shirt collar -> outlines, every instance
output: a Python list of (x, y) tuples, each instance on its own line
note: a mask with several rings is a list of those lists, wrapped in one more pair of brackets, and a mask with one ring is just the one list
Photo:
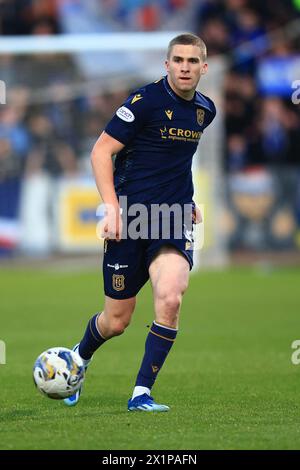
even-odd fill
[(193, 98), (191, 99), (193, 100), (186, 100), (178, 95), (174, 91), (171, 87), (169, 83), (166, 75), (163, 79), (163, 83), (165, 88), (168, 93), (173, 99), (177, 101), (185, 104), (188, 105), (195, 102), (196, 91)]

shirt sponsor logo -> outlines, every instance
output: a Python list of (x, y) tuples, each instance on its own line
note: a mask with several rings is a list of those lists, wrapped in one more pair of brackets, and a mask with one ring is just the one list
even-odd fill
[(163, 139), (177, 140), (181, 140), (187, 142), (194, 142), (198, 143), (201, 137), (202, 133), (201, 131), (196, 131), (188, 129), (174, 128), (175, 127), (169, 128), (167, 128), (166, 126), (162, 129), (160, 129), (161, 137)]
[(135, 117), (131, 110), (124, 106), (123, 106), (119, 108), (116, 113), (117, 116), (124, 121), (129, 122), (133, 122), (135, 119)]
[(161, 138), (163, 139), (167, 139), (167, 136), (165, 135), (167, 132), (167, 128), (166, 126), (162, 129), (160, 129), (161, 134)]
[(190, 138), (194, 139), (199, 140), (201, 136), (201, 132), (187, 129), (173, 128), (169, 128), (169, 134), (172, 136), (182, 137), (186, 138)]

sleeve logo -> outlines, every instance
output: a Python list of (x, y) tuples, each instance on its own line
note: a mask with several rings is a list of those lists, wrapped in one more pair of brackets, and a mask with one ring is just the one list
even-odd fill
[(137, 94), (132, 98), (131, 103), (132, 104), (133, 104), (137, 101), (141, 100), (143, 97), (142, 98), (141, 94)]
[(119, 108), (116, 113), (117, 116), (124, 121), (129, 122), (133, 122), (135, 119), (135, 117), (131, 110), (124, 106), (123, 106)]

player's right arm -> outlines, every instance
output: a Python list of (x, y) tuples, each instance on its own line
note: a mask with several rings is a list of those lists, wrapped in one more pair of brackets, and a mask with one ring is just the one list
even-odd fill
[(119, 202), (114, 188), (113, 167), (112, 157), (124, 148), (124, 144), (123, 144), (105, 132), (102, 133), (95, 144), (92, 151), (91, 158), (92, 166), (96, 184), (101, 197), (107, 208), (107, 221), (104, 226), (103, 235), (106, 238), (120, 240), (122, 231)]
[(130, 95), (120, 108), (116, 112), (97, 141), (92, 152), (92, 164), (97, 187), (99, 191), (103, 201), (108, 207), (113, 208), (112, 212), (118, 215), (114, 217), (108, 214), (108, 222), (115, 222), (117, 218), (117, 225), (116, 230), (106, 226), (105, 229), (104, 237), (113, 239), (120, 240), (122, 231), (120, 228), (121, 224), (120, 210), (118, 200), (114, 186), (113, 169), (112, 156), (119, 153), (122, 149), (132, 141), (146, 123), (147, 119), (152, 114), (149, 110), (149, 99), (145, 90), (141, 88)]

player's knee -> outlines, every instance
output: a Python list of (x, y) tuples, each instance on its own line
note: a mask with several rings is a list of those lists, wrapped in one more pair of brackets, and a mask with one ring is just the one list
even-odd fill
[(166, 310), (173, 314), (176, 314), (179, 310), (181, 303), (181, 295), (179, 294), (172, 294), (168, 296), (167, 296), (165, 300), (165, 304)]
[(115, 319), (111, 321), (110, 328), (110, 336), (118, 336), (122, 334), (125, 330), (129, 324), (130, 322), (129, 320), (119, 319)]
[(161, 306), (161, 310), (167, 315), (171, 315), (172, 317), (178, 313), (181, 303), (182, 296), (176, 292), (163, 292), (159, 297), (160, 304)]

